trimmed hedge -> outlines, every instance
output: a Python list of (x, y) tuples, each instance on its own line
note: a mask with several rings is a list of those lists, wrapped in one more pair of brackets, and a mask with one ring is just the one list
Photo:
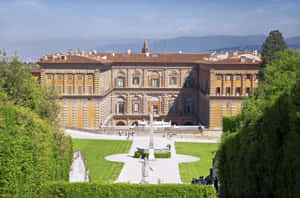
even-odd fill
[(171, 152), (165, 152), (163, 153), (154, 153), (156, 159), (157, 158), (170, 158), (171, 156)]
[(238, 115), (236, 116), (224, 116), (223, 119), (223, 132), (227, 132), (231, 133), (236, 132), (239, 127), (240, 121), (240, 116)]
[[(158, 152), (154, 153), (155, 158), (170, 158), (171, 156), (171, 152)], [(149, 154), (150, 153), (142, 153), (138, 151), (137, 150), (134, 154), (134, 158), (140, 158), (144, 159), (145, 157), (148, 158)]]
[(213, 186), (207, 185), (196, 185), (174, 184), (162, 184), (158, 185), (142, 184), (111, 184), (89, 183), (72, 183), (60, 182), (58, 183), (52, 183), (43, 185), (40, 195), (40, 197), (47, 198), (55, 198), (59, 197), (70, 198), (132, 198), (153, 198), (155, 197), (168, 198), (216, 198), (216, 192)]

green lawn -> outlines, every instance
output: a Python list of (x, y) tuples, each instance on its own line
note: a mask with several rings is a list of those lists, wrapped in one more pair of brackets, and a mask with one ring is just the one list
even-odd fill
[(180, 162), (179, 167), (181, 178), (184, 183), (190, 183), (193, 177), (197, 179), (200, 175), (205, 177), (210, 174), (209, 173), (209, 169), (212, 168), (212, 160), (216, 152), (218, 147), (218, 143), (195, 143), (179, 142), (175, 142), (176, 152), (178, 154), (182, 154), (194, 156), (200, 158), (200, 161), (194, 162), (185, 163), (181, 163)]
[(118, 177), (120, 173), (124, 163), (118, 162), (113, 162), (105, 160), (104, 157), (113, 154), (128, 153), (132, 143), (132, 141), (112, 140), (97, 140), (77, 139), (73, 139), (73, 148), (74, 150), (79, 148), (87, 160), (87, 166), (90, 170), (90, 180), (94, 182), (111, 182), (115, 181)]

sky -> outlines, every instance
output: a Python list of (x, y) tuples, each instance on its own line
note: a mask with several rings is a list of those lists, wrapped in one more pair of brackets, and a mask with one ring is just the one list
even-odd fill
[(267, 35), (271, 30), (278, 29), (282, 32), (285, 37), (289, 37), (300, 36), (300, 0), (104, 0), (0, 0), (0, 47), (7, 46), (22, 42), (61, 40), (100, 40), (104, 41), (111, 40), (134, 39), (160, 39), (187, 36), (232, 35), (250, 35), (263, 34)]
[(147, 38), (151, 39), (168, 38), (183, 36), (230, 35), (243, 35), (266, 34), (273, 29), (278, 29), (287, 37), (300, 36), (300, 0), (212, 0), (208, 1), (202, 0), (108, 0), (104, 1), (98, 0), (0, 0), (1, 4), (0, 11), (0, 41), (4, 39), (7, 41), (17, 40), (78, 39), (105, 39), (112, 40), (134, 38)]

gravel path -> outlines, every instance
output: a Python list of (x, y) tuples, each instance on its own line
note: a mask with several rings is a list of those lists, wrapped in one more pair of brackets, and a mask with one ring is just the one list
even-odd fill
[[(171, 145), (171, 159), (157, 159), (153, 161), (150, 161), (149, 166), (153, 169), (149, 173), (149, 183), (155, 184), (160, 183), (182, 183), (179, 172), (179, 168), (178, 164), (182, 162), (192, 162), (201, 160), (197, 157), (176, 154), (174, 142), (176, 141), (185, 142), (208, 142), (215, 143), (219, 141), (217, 139), (213, 140), (209, 139), (185, 139), (173, 137), (174, 138), (166, 138), (155, 136), (154, 139), (154, 148), (161, 148), (166, 147), (167, 143)], [(142, 179), (142, 164), (143, 160), (134, 158), (133, 157), (137, 147), (141, 147), (148, 148), (149, 142), (149, 137), (145, 136), (135, 136), (130, 138), (133, 142), (130, 150), (128, 154), (118, 154), (104, 157), (106, 160), (119, 162), (123, 162), (125, 163), (121, 172), (118, 178), (115, 182), (121, 182), (140, 183)], [(66, 130), (65, 133), (72, 136), (72, 138), (87, 139), (100, 139), (123, 140), (127, 140), (127, 136), (106, 135), (83, 132), (72, 130)]]

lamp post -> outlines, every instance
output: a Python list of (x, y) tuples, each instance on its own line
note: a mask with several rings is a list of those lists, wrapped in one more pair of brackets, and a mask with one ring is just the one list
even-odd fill
[(148, 160), (155, 160), (154, 151), (154, 144), (153, 129), (153, 115), (152, 113), (148, 116), (150, 116), (150, 122), (149, 137), (149, 153)]

